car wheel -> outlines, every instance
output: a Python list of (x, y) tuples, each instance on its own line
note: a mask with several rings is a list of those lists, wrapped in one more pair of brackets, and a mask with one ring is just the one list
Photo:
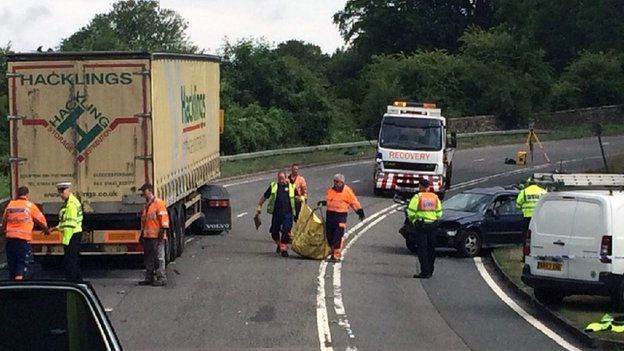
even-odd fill
[(416, 243), (411, 240), (408, 238), (405, 239), (406, 245), (406, 246), (411, 253), (417, 253), (417, 247)]
[(457, 249), (462, 256), (467, 257), (474, 257), (479, 254), (481, 250), (482, 242), (480, 235), (476, 231), (472, 230), (468, 230), (460, 233), (457, 244)]
[(547, 288), (534, 288), (534, 294), (537, 300), (542, 303), (546, 305), (556, 305), (561, 303), (564, 297), (564, 294), (555, 290)]

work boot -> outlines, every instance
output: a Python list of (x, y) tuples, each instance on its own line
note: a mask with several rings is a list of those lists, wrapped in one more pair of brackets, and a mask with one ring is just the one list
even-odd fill
[(414, 277), (412, 278), (421, 279), (426, 279), (431, 278), (432, 275), (430, 274), (426, 274), (420, 273), (412, 276)]
[(289, 256), (288, 251), (281, 251), (281, 256), (283, 257), (287, 257)]
[(153, 281), (151, 285), (155, 287), (162, 287), (167, 285), (167, 281), (164, 279), (160, 279)]
[(143, 286), (152, 285), (154, 281), (153, 279), (145, 279), (143, 280), (138, 282), (138, 285)]
[(279, 254), (281, 253), (281, 250), (279, 244), (278, 244), (276, 248), (276, 253)]

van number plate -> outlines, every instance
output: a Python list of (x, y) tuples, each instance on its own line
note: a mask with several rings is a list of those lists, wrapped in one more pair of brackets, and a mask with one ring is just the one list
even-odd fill
[(562, 263), (558, 262), (541, 261), (537, 263), (537, 268), (543, 270), (558, 271), (562, 271)]

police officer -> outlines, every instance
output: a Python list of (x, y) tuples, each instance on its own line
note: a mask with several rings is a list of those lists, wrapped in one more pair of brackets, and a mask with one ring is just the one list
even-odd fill
[(6, 244), (5, 248), (10, 280), (24, 280), (26, 274), (28, 263), (28, 258), (30, 247), (29, 243), (32, 239), (32, 231), (35, 224), (44, 230), (44, 234), (49, 234), (47, 223), (45, 217), (35, 204), (29, 201), (29, 189), (24, 186), (17, 189), (17, 198), (9, 202), (3, 214), (2, 223), (6, 237)]
[(365, 220), (365, 214), (356, 196), (350, 187), (345, 184), (345, 176), (339, 173), (333, 177), (333, 186), (326, 191), (326, 200), (318, 203), (327, 205), (326, 220), (326, 238), (328, 243), (332, 249), (330, 260), (336, 262), (340, 261), (342, 257), (343, 241), (346, 225), (348, 212), (350, 207), (358, 214), (360, 221)]
[(144, 263), (146, 268), (145, 279), (138, 284), (140, 285), (164, 286), (167, 284), (165, 255), (165, 240), (167, 240), (167, 231), (169, 228), (169, 218), (166, 206), (164, 201), (154, 196), (152, 184), (146, 183), (139, 189), (147, 202), (141, 214), (141, 239), (144, 249)]
[(277, 246), (276, 251), (284, 257), (288, 257), (288, 244), (290, 244), (290, 239), (293, 221), (296, 216), (296, 198), (298, 195), (295, 185), (289, 182), (285, 172), (278, 172), (277, 177), (277, 182), (272, 182), (260, 198), (256, 208), (257, 215), (261, 213), (262, 207), (265, 201), (268, 200), (267, 208), (267, 212), (272, 215), (270, 231), (271, 235)]
[(82, 232), (83, 212), (81, 203), (74, 195), (71, 191), (71, 183), (67, 182), (63, 182), (56, 185), (59, 195), (64, 202), (64, 204), (59, 213), (59, 221), (58, 228), (62, 233), (62, 243), (64, 246), (64, 264), (66, 280), (74, 282), (81, 282), (82, 278), (79, 259), (80, 253), (80, 247), (82, 236)]
[(530, 221), (537, 203), (539, 200), (547, 191), (538, 185), (531, 176), (527, 181), (527, 187), (520, 191), (516, 199), (516, 207), (522, 210), (524, 219), (524, 232), (526, 233), (529, 227)]
[(442, 216), (442, 206), (441, 202), (436, 194), (429, 191), (429, 181), (423, 178), (419, 183), (419, 192), (413, 196), (409, 203), (407, 210), (408, 219), (416, 229), (414, 235), (416, 235), (417, 251), (420, 268), (420, 273), (413, 276), (415, 278), (426, 279), (431, 277), (434, 270), (437, 228), (435, 221)]

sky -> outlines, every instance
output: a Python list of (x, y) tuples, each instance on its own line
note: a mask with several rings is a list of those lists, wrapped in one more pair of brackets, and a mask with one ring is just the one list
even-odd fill
[[(346, 0), (160, 0), (161, 7), (174, 10), (187, 20), (189, 26), (187, 33), (194, 44), (208, 53), (216, 53), (226, 38), (231, 42), (244, 38), (263, 38), (275, 44), (292, 39), (300, 40), (320, 46), (323, 52), (331, 54), (338, 48), (344, 46), (337, 27), (333, 24), (332, 15), (344, 7)], [(39, 0), (0, 0), (0, 47), (5, 47), (9, 41), (13, 51), (24, 52), (36, 50), (41, 45), (45, 51), (48, 48), (58, 48), (60, 42), (88, 24), (95, 14), (109, 12), (115, 0), (55, 0), (49, 1)]]

